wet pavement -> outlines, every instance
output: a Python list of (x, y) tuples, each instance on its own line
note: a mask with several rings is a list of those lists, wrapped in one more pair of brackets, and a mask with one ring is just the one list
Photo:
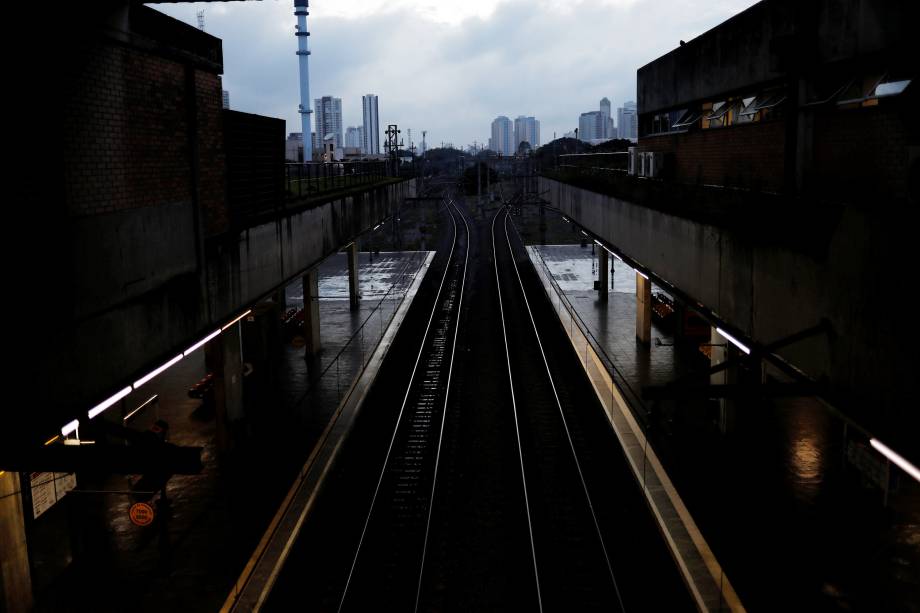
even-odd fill
[[(132, 419), (130, 428), (145, 431), (157, 418), (169, 423), (169, 442), (203, 448), (201, 474), (172, 476), (167, 485), (168, 507), (153, 498), (158, 520), (144, 529), (131, 523), (127, 509), (137, 499), (130, 490), (139, 477), (79, 475), (79, 489), (95, 493), (73, 493), (36, 520), (29, 532), (37, 611), (111, 611), (216, 610), (221, 606), (297, 472), (344, 394), (363, 366), (428, 254), (410, 249), (424, 248), (434, 230), (425, 226), (429, 213), (406, 210), (401, 216), (406, 232), (392, 224), (362, 240), (359, 257), (360, 307), (350, 308), (345, 253), (332, 255), (319, 266), (320, 314), (322, 351), (314, 361), (305, 360), (302, 338), (283, 338), (276, 328), (271, 353), (244, 381), (245, 418), (232, 426), (232, 449), (219, 451), (213, 411), (206, 402), (188, 397), (188, 389), (206, 374), (204, 350), (197, 351), (126, 398), (121, 412), (115, 406), (101, 418), (115, 422), (154, 395), (158, 397)], [(301, 308), (303, 288), (299, 281), (286, 288), (286, 307)], [(248, 332), (244, 321), (243, 342), (246, 347)], [(270, 318), (282, 311), (272, 308)]]
[(550, 211), (541, 218), (535, 207), (527, 207), (515, 220), (529, 244), (536, 244), (549, 270), (570, 301), (619, 384), (680, 493), (748, 610), (859, 611), (920, 611), (920, 487), (906, 475), (896, 476), (885, 507), (885, 494), (847, 457), (861, 454), (862, 441), (812, 397), (736, 401), (735, 426), (727, 435), (719, 431), (717, 401), (645, 401), (640, 397), (643, 385), (662, 385), (709, 365), (696, 343), (682, 342), (653, 321), (651, 345), (645, 346), (635, 340), (635, 273), (616, 259), (608, 302), (601, 302), (593, 289), (598, 260), (592, 243)]

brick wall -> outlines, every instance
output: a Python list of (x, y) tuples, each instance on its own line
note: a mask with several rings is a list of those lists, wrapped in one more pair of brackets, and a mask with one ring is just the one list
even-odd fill
[(224, 109), (223, 113), (227, 168), (227, 202), (232, 221), (238, 225), (243, 225), (251, 217), (275, 211), (284, 204), (285, 193), (284, 178), (284, 152), (285, 124), (284, 120)]
[(132, 209), (198, 200), (205, 234), (219, 233), (228, 227), (225, 198), (225, 178), (221, 108), (221, 76), (166, 54), (101, 38), (73, 50), (65, 74), (61, 113), (61, 152), (50, 151), (52, 159), (62, 159), (67, 213), (71, 217), (82, 217)]
[(683, 183), (718, 185), (748, 188), (769, 191), (778, 191), (783, 187), (784, 173), (784, 123), (780, 121), (762, 122), (673, 134), (645, 137), (640, 140), (639, 151), (662, 152), (666, 154), (665, 177)]
[(813, 127), (814, 138), (812, 167), (806, 178), (806, 187), (810, 191), (857, 204), (870, 204), (880, 199), (902, 199), (908, 196), (908, 142), (912, 129), (899, 103), (881, 106), (844, 110), (833, 109), (815, 116)]

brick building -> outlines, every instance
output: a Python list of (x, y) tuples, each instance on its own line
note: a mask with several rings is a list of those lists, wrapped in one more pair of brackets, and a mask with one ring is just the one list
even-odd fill
[(823, 200), (902, 199), (908, 196), (909, 166), (916, 173), (918, 131), (910, 109), (916, 109), (916, 61), (909, 31), (909, 3), (868, 2), (863, 0), (826, 0), (808, 3), (768, 0), (755, 5), (717, 27), (639, 69), (637, 81), (640, 123), (640, 150), (665, 153), (662, 177), (684, 183), (730, 186), (790, 194), (812, 194)]

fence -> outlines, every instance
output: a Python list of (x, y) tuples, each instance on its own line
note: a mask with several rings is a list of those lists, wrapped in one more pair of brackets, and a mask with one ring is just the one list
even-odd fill
[(537, 249), (528, 246), (527, 252), (554, 308), (573, 345), (624, 451), (625, 455), (697, 605), (701, 611), (745, 611), (744, 607), (664, 469), (636, 417), (646, 422), (648, 413), (638, 394), (628, 384), (563, 292)]
[(392, 175), (390, 162), (384, 160), (368, 160), (321, 163), (285, 163), (285, 179), (286, 195), (288, 199), (308, 198), (328, 192), (360, 186), (373, 184)]

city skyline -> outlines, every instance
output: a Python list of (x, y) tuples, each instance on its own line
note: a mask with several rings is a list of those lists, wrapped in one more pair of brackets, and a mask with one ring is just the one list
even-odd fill
[[(498, 0), (494, 2), (431, 4), (404, 0), (386, 4), (369, 0), (348, 3), (310, 3), (311, 89), (314, 92), (334, 92), (343, 99), (343, 117), (358, 118), (362, 114), (361, 96), (371, 90), (387, 101), (379, 123), (428, 131), (428, 143), (452, 142), (459, 146), (488, 139), (484, 118), (495, 117), (493, 109), (514, 109), (524, 100), (529, 114), (541, 118), (541, 130), (547, 143), (554, 132), (559, 136), (575, 128), (588, 100), (595, 101), (605, 96), (615, 101), (636, 100), (636, 69), (676, 46), (679, 40), (688, 41), (753, 3), (748, 0), (702, 3), (693, 11), (675, 10), (680, 4), (666, 2), (647, 7), (631, 1), (583, 0), (571, 5)], [(286, 120), (287, 131), (299, 130), (297, 56), (293, 34), (295, 18), (288, 3), (199, 4), (156, 5), (155, 9), (195, 25), (197, 11), (204, 10), (207, 17), (206, 32), (223, 39), (224, 59), (223, 89), (234, 91), (234, 108)], [(500, 71), (518, 75), (515, 86), (485, 77)], [(394, 26), (405, 34), (398, 41), (387, 34)], [(497, 37), (497, 32), (518, 32), (511, 24), (527, 25), (519, 33)], [(533, 47), (533, 39), (548, 41), (543, 46)], [(577, 98), (563, 92), (580, 92)]]

